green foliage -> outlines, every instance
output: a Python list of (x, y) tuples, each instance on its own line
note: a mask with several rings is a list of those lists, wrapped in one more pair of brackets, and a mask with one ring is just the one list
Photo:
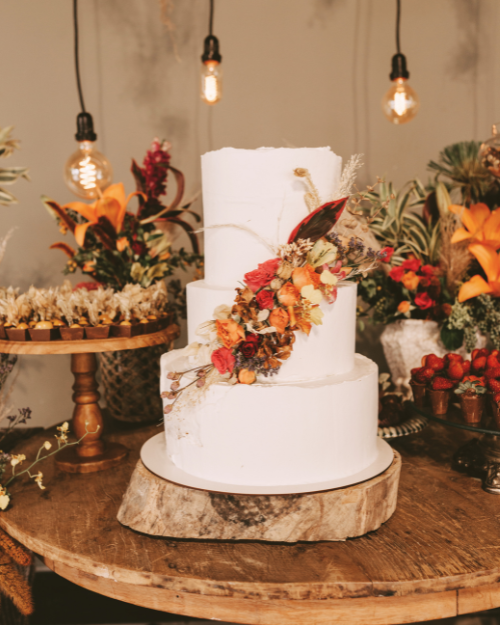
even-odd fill
[(458, 395), (466, 393), (468, 391), (473, 391), (476, 395), (481, 395), (485, 394), (487, 390), (486, 387), (482, 386), (478, 380), (472, 380), (474, 381), (467, 380), (469, 381), (461, 382), (454, 392), (454, 393)]
[[(23, 178), (29, 181), (28, 169), (24, 167), (16, 167), (4, 168), (0, 167), (0, 185), (13, 185), (19, 178)], [(0, 157), (5, 158), (9, 157), (15, 149), (19, 149), (19, 145), (18, 141), (9, 137), (14, 127), (6, 127), (0, 130)], [(18, 201), (11, 193), (0, 187), (0, 205), (6, 206), (10, 206)]]

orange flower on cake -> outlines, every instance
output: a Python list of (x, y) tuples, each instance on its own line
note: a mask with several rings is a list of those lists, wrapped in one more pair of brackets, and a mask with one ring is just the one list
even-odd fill
[(254, 383), (256, 379), (256, 373), (247, 369), (241, 369), (238, 375), (238, 379), (239, 383), (246, 384), (250, 384)]
[(300, 294), (298, 289), (290, 282), (286, 282), (280, 289), (278, 292), (278, 299), (281, 304), (286, 307), (293, 306), (298, 302), (300, 298)]
[(404, 274), (401, 280), (402, 283), (408, 290), (412, 291), (417, 289), (420, 281), (420, 279), (414, 271), (409, 271)]
[(318, 273), (316, 273), (312, 266), (307, 264), (302, 267), (298, 267), (293, 270), (292, 275), (293, 284), (297, 289), (301, 290), (304, 286), (311, 285), (315, 288), (319, 286), (320, 282), (320, 277)]
[(237, 323), (232, 319), (225, 319), (219, 320), (219, 318), (216, 322), (217, 335), (225, 347), (229, 349), (234, 346), (239, 344), (243, 340), (245, 339), (245, 333), (244, 328)]
[(482, 294), (490, 294), (496, 297), (500, 297), (500, 259), (497, 252), (491, 247), (487, 245), (475, 244), (471, 244), (468, 248), (472, 255), (476, 258), (486, 274), (487, 282), (481, 275), (475, 275), (467, 282), (462, 285), (459, 291), (458, 298), (459, 302), (462, 302)]
[(244, 275), (244, 282), (254, 293), (264, 287), (269, 285), (276, 276), (276, 272), (281, 262), (281, 259), (277, 258), (276, 259), (272, 259), (258, 265), (258, 268)]
[(457, 205), (450, 205), (449, 210), (460, 217), (464, 227), (458, 228), (454, 233), (451, 240), (452, 244), (468, 240), (471, 244), (478, 243), (489, 246), (496, 250), (500, 249), (500, 209), (491, 211), (487, 205), (482, 203), (471, 205), (470, 210), (463, 206)]
[(278, 333), (283, 334), (290, 320), (289, 316), (287, 312), (281, 308), (274, 308), (269, 317), (269, 322), (271, 326), (275, 328)]

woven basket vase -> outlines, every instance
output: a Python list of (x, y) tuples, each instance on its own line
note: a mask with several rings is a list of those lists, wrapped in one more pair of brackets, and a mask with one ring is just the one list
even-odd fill
[(99, 353), (101, 382), (108, 413), (114, 418), (120, 421), (133, 422), (161, 422), (163, 413), (159, 382), (160, 374), (160, 358), (163, 353), (170, 350), (172, 346), (161, 345), (138, 349)]

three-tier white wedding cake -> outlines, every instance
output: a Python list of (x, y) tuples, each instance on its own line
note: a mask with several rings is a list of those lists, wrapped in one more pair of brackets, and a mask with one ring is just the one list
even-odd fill
[[(233, 485), (279, 486), (319, 483), (358, 475), (377, 460), (378, 369), (372, 361), (355, 353), (356, 284), (344, 282), (333, 305), (322, 301), (323, 325), (313, 326), (309, 336), (297, 332), (291, 357), (283, 363), (277, 375), (266, 377), (259, 375), (255, 383), (248, 385), (222, 379), (190, 395), (165, 416), (166, 451), (169, 461), (188, 474), (216, 482)], [(189, 283), (187, 290), (189, 347), (163, 354), (161, 362), (161, 392), (167, 396), (173, 381), (166, 378), (169, 371), (185, 371), (210, 362), (210, 354), (203, 346), (204, 338), (196, 335), (197, 326), (212, 318), (219, 305), (231, 306), (245, 274), (270, 258), (269, 246), (287, 243), (290, 233), (308, 213), (304, 199), (304, 186), (293, 173), (296, 168), (307, 168), (324, 202), (332, 197), (340, 181), (341, 159), (326, 147), (318, 148), (245, 150), (228, 148), (204, 154), (202, 161), (206, 272), (204, 280)], [(172, 402), (165, 397), (165, 407)]]

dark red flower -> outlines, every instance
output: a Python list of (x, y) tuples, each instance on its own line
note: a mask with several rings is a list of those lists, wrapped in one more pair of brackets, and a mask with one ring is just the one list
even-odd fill
[(274, 292), (266, 290), (262, 290), (256, 294), (256, 299), (260, 309), (274, 309)]
[(256, 334), (251, 334), (246, 337), (245, 343), (244, 341), (240, 346), (240, 351), (245, 358), (252, 358), (255, 354), (257, 350), (259, 340), (259, 336)]
[(400, 267), (393, 267), (390, 272), (389, 275), (394, 281), (399, 282), (400, 282), (402, 278), (405, 273), (405, 269), (403, 267), (399, 266)]
[(152, 143), (151, 148), (146, 154), (143, 163), (142, 171), (145, 181), (146, 192), (148, 196), (155, 198), (165, 194), (166, 190), (166, 182), (169, 162), (171, 157), (168, 151), (170, 145), (166, 142), (160, 142), (158, 138), (155, 138)]
[(432, 300), (427, 292), (423, 292), (425, 293), (418, 293), (415, 298), (415, 303), (420, 309), (425, 310), (434, 306), (435, 302)]
[(211, 359), (212, 362), (217, 369), (220, 374), (223, 374), (227, 372), (232, 373), (234, 366), (235, 362), (235, 358), (231, 350), (225, 347), (222, 347), (212, 352)]
[(403, 269), (416, 272), (420, 267), (422, 262), (418, 259), (408, 259), (403, 262), (401, 266)]
[(381, 258), (382, 262), (388, 263), (390, 262), (394, 252), (394, 248), (387, 246), (380, 250), (379, 254)]
[(433, 276), (435, 271), (435, 268), (431, 265), (424, 265), (420, 268), (420, 272), (429, 278)]
[(81, 289), (85, 289), (89, 291), (97, 290), (98, 288), (102, 286), (102, 284), (98, 282), (80, 282), (73, 288), (73, 292), (74, 291)]
[(281, 262), (281, 259), (278, 258), (272, 259), (258, 265), (258, 268), (245, 274), (244, 279), (245, 284), (255, 293), (257, 291), (261, 288), (267, 286), (276, 276), (276, 272), (278, 267)]

